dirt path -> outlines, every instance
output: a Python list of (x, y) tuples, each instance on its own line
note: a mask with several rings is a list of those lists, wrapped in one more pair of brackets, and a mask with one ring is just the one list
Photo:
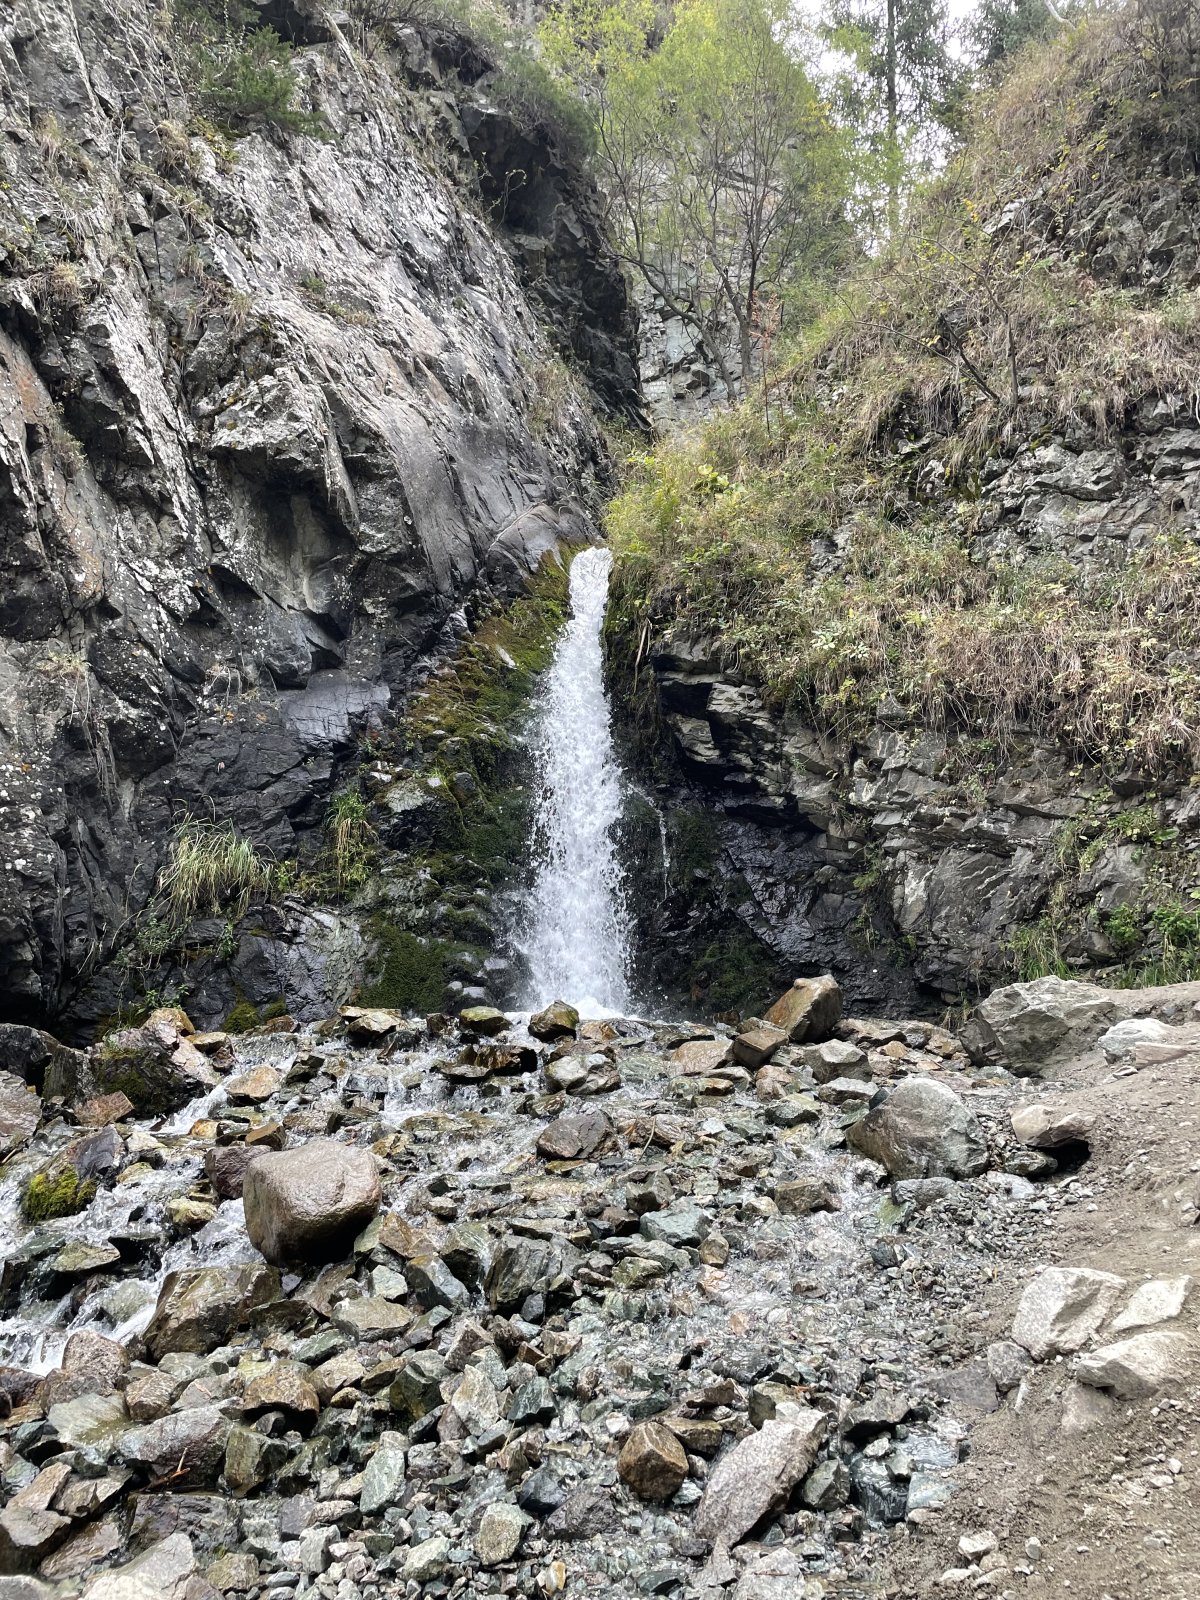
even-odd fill
[[(1038, 1367), (971, 1431), (971, 1454), (960, 1471), (961, 1488), (947, 1509), (922, 1527), (898, 1530), (897, 1547), (887, 1570), (887, 1594), (913, 1600), (944, 1593), (1065, 1595), (1077, 1600), (1196, 1600), (1200, 1595), (1200, 1384), (1195, 1379), (1157, 1397), (1124, 1403), (1101, 1396), (1091, 1404), (1097, 1416), (1086, 1431), (1076, 1431), (1063, 1409), (1072, 1389), (1069, 1358), (1058, 1357)], [(1077, 1108), (1094, 1116), (1091, 1158), (1058, 1190), (1064, 1202), (1047, 1213), (1047, 1225), (1022, 1270), (1007, 1262), (984, 1294), (979, 1347), (1007, 1338), (1024, 1283), (1043, 1266), (1088, 1267), (1119, 1274), (1133, 1287), (1149, 1278), (1200, 1277), (1200, 1239), (1193, 1202), (1200, 1194), (1200, 1047), (1169, 1061), (1143, 1061), (1133, 1074), (1093, 1053), (1057, 1073), (1057, 1082), (1033, 1085), (1026, 1099)], [(960, 1535), (993, 1532), (999, 1548), (971, 1573), (958, 1547)], [(1191, 1296), (1174, 1328), (1195, 1334), (1200, 1315), (1200, 1290)]]

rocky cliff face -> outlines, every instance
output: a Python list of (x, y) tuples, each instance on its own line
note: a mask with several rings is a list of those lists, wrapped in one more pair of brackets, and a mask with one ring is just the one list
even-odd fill
[[(884, 702), (865, 741), (839, 741), (817, 731), (798, 710), (770, 704), (759, 685), (731, 664), (720, 637), (667, 632), (649, 651), (657, 714), (670, 757), (662, 798), (669, 813), (706, 815), (713, 829), (709, 863), (692, 892), (694, 918), (713, 900), (787, 967), (815, 973), (831, 964), (861, 1003), (954, 1002), (1003, 978), (1029, 956), (1077, 967), (1114, 964), (1125, 955), (1122, 914), (1192, 884), (1200, 836), (1200, 795), (1186, 768), (1154, 774), (1083, 762), (1048, 731), (1017, 722), (1001, 743), (970, 727), (917, 727), (901, 705)], [(1085, 431), (1022, 449), (996, 465), (981, 492), (980, 548), (1108, 569), (1165, 534), (1195, 535), (1200, 432), (1182, 397), (1147, 404), (1116, 440), (1097, 449)], [(836, 566), (836, 540), (817, 559)]]
[[(81, 986), (107, 962), (151, 892), (173, 828), (186, 817), (229, 822), (267, 856), (283, 861), (312, 847), (342, 763), (363, 731), (403, 697), (421, 660), (469, 620), (474, 594), (514, 589), (557, 542), (587, 539), (603, 460), (586, 395), (556, 352), (567, 351), (607, 407), (636, 413), (635, 327), (624, 284), (570, 169), (535, 126), (522, 126), (488, 99), (487, 62), (457, 37), (401, 30), (369, 60), (356, 55), (336, 26), (287, 11), (299, 105), (323, 120), (321, 137), (264, 128), (231, 138), (201, 116), (181, 74), (173, 12), (148, 0), (22, 0), (0, 22), (5, 175), (0, 206), (0, 563), (0, 1014), (29, 1020), (105, 1009), (105, 995), (78, 1002)], [(355, 936), (295, 905), (271, 912), (247, 960), (269, 971), (270, 986), (344, 987)], [(339, 947), (340, 977), (325, 978), (320, 939)]]

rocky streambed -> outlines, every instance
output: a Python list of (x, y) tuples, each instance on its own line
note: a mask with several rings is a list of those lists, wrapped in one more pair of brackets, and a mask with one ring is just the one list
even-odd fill
[[(972, 1424), (1017, 1399), (1033, 1366), (1094, 1342), (1123, 1282), (1035, 1279), (1017, 1324), (1023, 1343), (989, 1336), (982, 1308), (992, 1279), (1023, 1272), (1070, 1208), (1094, 1209), (1087, 1116), (1023, 1107), (1029, 1087), (993, 1059), (976, 1067), (956, 1036), (928, 1023), (846, 1019), (831, 980), (804, 981), (741, 1030), (620, 1018), (581, 1023), (568, 1006), (530, 1019), (477, 1008), (450, 1019), (353, 1008), (303, 1031), (282, 1017), (249, 1036), (197, 1035), (174, 1010), (82, 1054), (11, 1029), (0, 1083), (0, 1573), (35, 1575), (46, 1591), (95, 1600), (151, 1591), (203, 1600), (215, 1595), (720, 1595), (738, 1600), (817, 1600), (898, 1592), (887, 1587), (889, 1556), (914, 1530), (939, 1525), (969, 1469)], [(1017, 1579), (983, 1535), (959, 1558), (960, 1580), (1003, 1593)], [(1006, 1039), (1029, 1051), (1030, 1007), (995, 1007), (977, 1056), (994, 1058)], [(1080, 1377), (1097, 1391), (1113, 1386), (1111, 1367)]]

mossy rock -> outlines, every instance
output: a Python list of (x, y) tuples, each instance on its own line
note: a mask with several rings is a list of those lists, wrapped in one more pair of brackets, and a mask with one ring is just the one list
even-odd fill
[(91, 1180), (83, 1180), (69, 1165), (57, 1171), (39, 1172), (31, 1179), (22, 1198), (22, 1210), (30, 1223), (39, 1223), (76, 1214), (87, 1206), (96, 1194), (96, 1183)]
[(411, 1015), (427, 1014), (438, 1011), (442, 1006), (449, 977), (447, 967), (455, 948), (448, 942), (436, 939), (423, 939), (382, 919), (375, 919), (371, 929), (379, 948), (377, 976), (360, 994), (359, 1001), (364, 1006), (383, 1007)]
[(136, 1030), (129, 1030), (104, 1042), (91, 1057), (89, 1076), (95, 1094), (125, 1093), (139, 1116), (162, 1115), (178, 1109), (198, 1092), (199, 1085), (177, 1067), (165, 1047)]

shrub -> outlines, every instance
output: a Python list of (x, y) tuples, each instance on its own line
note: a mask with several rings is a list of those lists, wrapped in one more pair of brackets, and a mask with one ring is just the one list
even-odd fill
[(196, 85), (203, 110), (220, 126), (237, 133), (264, 124), (293, 132), (315, 134), (325, 131), (322, 118), (298, 108), (294, 101), (297, 86), (292, 63), (292, 46), (269, 27), (261, 26), (261, 13), (245, 0), (175, 0), (174, 17), (189, 79)]

